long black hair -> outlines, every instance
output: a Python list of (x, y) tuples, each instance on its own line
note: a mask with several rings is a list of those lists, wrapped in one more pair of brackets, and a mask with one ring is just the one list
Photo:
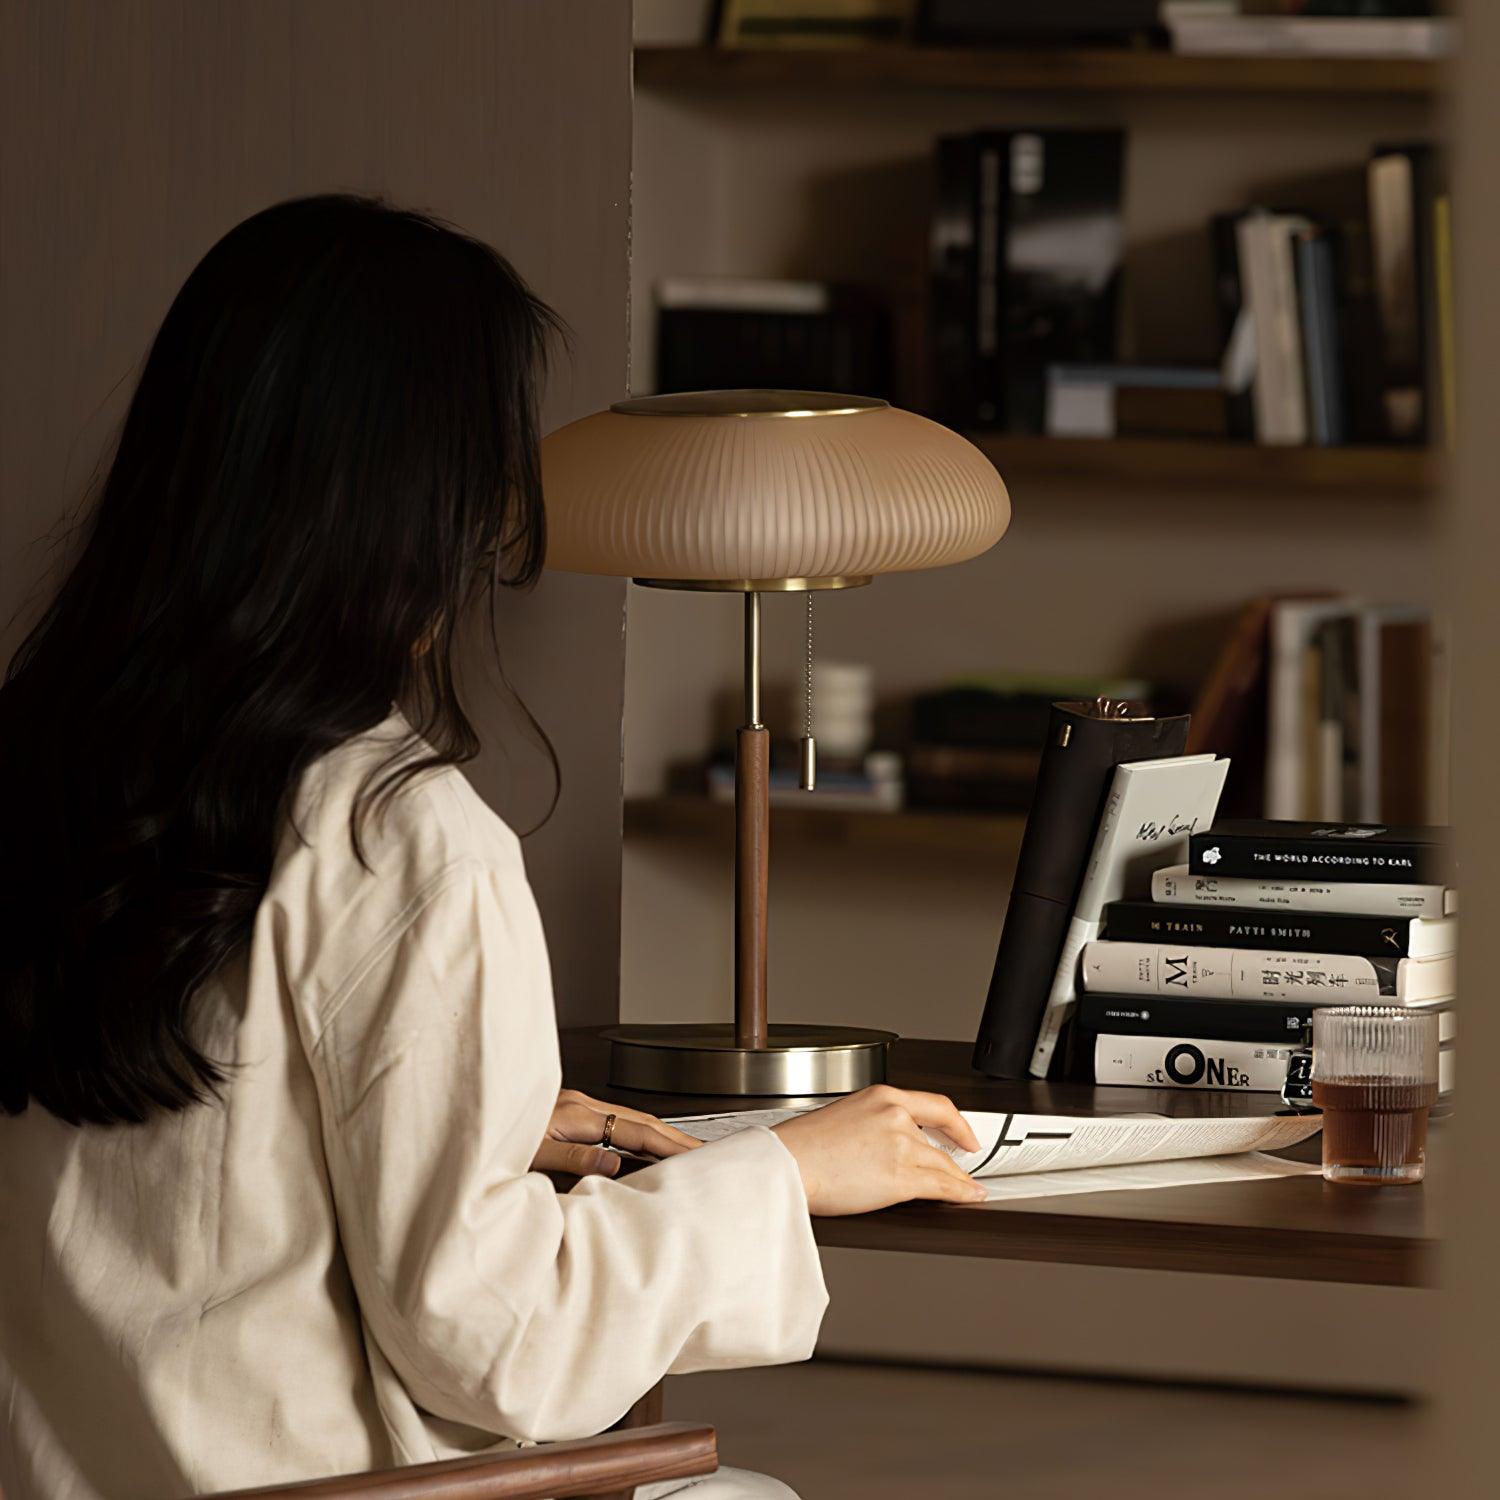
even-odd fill
[(148, 355), (71, 573), (10, 664), (0, 700), (0, 1108), (17, 1115), (33, 1100), (67, 1122), (136, 1122), (210, 1098), (223, 1071), (195, 1045), (190, 1022), (194, 991), (247, 941), (293, 786), (311, 761), (405, 706), (432, 753), (402, 758), (392, 777), (472, 758), (478, 739), (460, 704), (452, 669), (455, 632), (475, 595), (534, 582), (546, 551), (536, 427), (537, 389), (555, 319), (496, 251), (429, 218), (362, 198), (325, 196), (278, 204), (238, 225), (207, 253), (173, 303)]

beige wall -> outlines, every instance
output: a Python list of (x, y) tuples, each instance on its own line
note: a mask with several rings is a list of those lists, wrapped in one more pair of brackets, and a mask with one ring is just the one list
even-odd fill
[[(1453, 796), (1469, 935), (1460, 956), (1460, 986), (1466, 997), (1464, 1050), (1479, 1068), (1500, 1044), (1500, 1012), (1494, 1004), (1491, 943), (1485, 920), (1500, 901), (1500, 800), (1497, 796), (1495, 746), (1500, 735), (1500, 709), (1495, 692), (1497, 655), (1500, 651), (1500, 595), (1496, 588), (1496, 560), (1500, 553), (1500, 513), (1495, 504), (1500, 442), (1492, 416), (1495, 352), (1500, 345), (1500, 292), (1493, 269), (1500, 256), (1500, 206), (1495, 195), (1500, 128), (1495, 113), (1495, 84), (1500, 62), (1500, 11), (1488, 0), (1469, 0), (1461, 7), (1466, 31), (1457, 71), (1456, 292), (1459, 309), (1459, 464), (1445, 550), (1457, 608)], [(1494, 1271), (1500, 1236), (1500, 1117), (1483, 1082), (1466, 1096), (1455, 1129), (1460, 1171), (1449, 1261), (1441, 1436), (1433, 1457), (1456, 1500), (1486, 1500), (1500, 1491), (1500, 1446), (1494, 1420), (1496, 1391), (1500, 1391), (1500, 1292)]]
[[(37, 541), (77, 499), (127, 400), (137, 363), (178, 285), (212, 242), (241, 218), (277, 199), (327, 189), (369, 190), (442, 215), (501, 248), (573, 327), (573, 359), (560, 363), (544, 409), (548, 427), (617, 399), (626, 386), (630, 129), (630, 8), (616, 0), (267, 0), (223, 5), (184, 0), (5, 0), (0, 18), (0, 320), (6, 351), (0, 366), (0, 621), (31, 595), (50, 555)], [(501, 623), (508, 672), (553, 737), (564, 765), (565, 795), (555, 819), (528, 844), (528, 857), (552, 943), (562, 1015), (574, 1021), (612, 1019), (616, 1006), (623, 586), (613, 581), (548, 576), (533, 596), (506, 600)], [(536, 821), (549, 794), (545, 766), (492, 686), (475, 701), (487, 752), (473, 773), (483, 791), (522, 828)]]

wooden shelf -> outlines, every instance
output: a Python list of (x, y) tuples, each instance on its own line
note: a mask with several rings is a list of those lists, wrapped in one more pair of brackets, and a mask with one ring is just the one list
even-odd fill
[(851, 49), (730, 49), (679, 47), (640, 48), (634, 57), (637, 84), (654, 89), (745, 87), (767, 89), (889, 88), (1085, 92), (1292, 94), (1388, 94), (1418, 96), (1436, 93), (1443, 75), (1441, 63), (1425, 59), (1206, 57), (1142, 50), (1067, 50), (951, 49), (875, 46)]
[(1175, 488), (1206, 487), (1244, 491), (1282, 490), (1301, 496), (1310, 491), (1420, 495), (1436, 489), (1442, 477), (1439, 456), (1428, 450), (1403, 447), (1276, 447), (1225, 441), (1161, 438), (1104, 440), (1015, 436), (982, 432), (967, 434), (1007, 480), (1062, 480), (1102, 486)]
[[(1009, 860), (1017, 853), (1025, 821), (1024, 816), (918, 811), (881, 812), (773, 805), (771, 812), (771, 839), (871, 850), (927, 851), (948, 854), (986, 854)], [(686, 794), (627, 799), (624, 806), (624, 830), (628, 837), (645, 838), (690, 836), (730, 841), (734, 825), (732, 805)]]

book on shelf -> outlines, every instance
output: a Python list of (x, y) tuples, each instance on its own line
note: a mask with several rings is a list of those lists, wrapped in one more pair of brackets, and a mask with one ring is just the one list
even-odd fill
[(1178, 859), (1193, 830), (1212, 824), (1228, 766), (1227, 762), (1209, 754), (1120, 764), (1115, 769), (1038, 1026), (1029, 1065), (1032, 1077), (1046, 1078), (1052, 1068), (1064, 1024), (1071, 1018), (1076, 994), (1080, 952), (1098, 935), (1107, 903), (1127, 894), (1145, 894), (1153, 868)]
[(1121, 210), (1125, 139), (1121, 132), (1036, 128), (943, 137), (937, 145), (935, 206), (930, 239), (936, 416), (949, 426), (992, 428), (1034, 434), (1044, 432), (1048, 367), (1059, 364), (1107, 363), (1115, 360), (1117, 299), (1123, 249)]
[[(1343, 1002), (1334, 996), (1318, 1002), (1308, 999), (1294, 1001), (1234, 1000), (1173, 996), (1126, 996), (1090, 993), (1078, 997), (1077, 1023), (1082, 1033), (1176, 1037), (1187, 1035), (1216, 1041), (1299, 1042), (1318, 1008)], [(1414, 1005), (1408, 1008), (1433, 1011), (1439, 1015), (1440, 1041), (1446, 1043), (1456, 1039), (1457, 1017), (1451, 1001), (1442, 1000)]]
[(1298, 296), (1294, 242), (1312, 231), (1311, 222), (1302, 216), (1257, 209), (1241, 217), (1236, 226), (1239, 265), (1246, 311), (1253, 324), (1255, 356), (1252, 398), (1257, 441), (1270, 445), (1302, 445), (1310, 440), (1301, 312)]
[(1109, 939), (1137, 942), (1190, 942), (1226, 947), (1250, 947), (1332, 952), (1375, 957), (1440, 957), (1457, 951), (1458, 919), (1360, 914), (1312, 910), (1281, 913), (1227, 905), (1185, 907), (1144, 900), (1111, 901), (1104, 914), (1102, 935)]
[(1439, 161), (1432, 145), (1414, 145), (1377, 147), (1368, 164), (1368, 193), (1374, 287), (1381, 329), (1386, 430), (1392, 440), (1410, 442), (1436, 441), (1440, 437), (1442, 409), (1440, 360), (1435, 357), (1439, 334), (1435, 246)]
[(1024, 811), (1031, 799), (1053, 703), (1063, 700), (1145, 701), (1151, 699), (1151, 685), (1139, 679), (1114, 677), (1045, 678), (1026, 675), (998, 676), (966, 680), (913, 697), (910, 740), (906, 761), (907, 805), (914, 807), (982, 809), (992, 811)]
[(1246, 878), (1265, 874), (1326, 879), (1339, 883), (1369, 882), (1383, 884), (1406, 881), (1416, 884), (1451, 883), (1455, 869), (1450, 830), (1440, 827), (1244, 819), (1222, 822), (1210, 830), (1193, 834), (1189, 840), (1189, 869), (1193, 874)]
[(1445, 644), (1429, 610), (1416, 605), (1367, 603), (1337, 598), (1276, 600), (1270, 606), (1267, 701), (1265, 812), (1273, 818), (1419, 822), (1441, 814), (1446, 806), (1448, 701)]
[(852, 391), (882, 396), (890, 392), (889, 330), (885, 308), (862, 289), (810, 281), (725, 277), (669, 277), (657, 284), (656, 385), (661, 392), (740, 387)]
[(1160, 14), (1175, 53), (1203, 56), (1432, 59), (1449, 55), (1455, 43), (1454, 21), (1414, 11), (1410, 3), (1383, 8), (1372, 0), (1341, 7), (1326, 4), (1316, 7), (1323, 14), (1265, 13), (1242, 14), (1237, 0), (1163, 0)]
[(1159, 903), (1196, 907), (1227, 907), (1309, 913), (1318, 912), (1435, 919), (1458, 915), (1458, 891), (1442, 884), (1376, 883), (1349, 884), (1325, 879), (1299, 879), (1280, 874), (1245, 878), (1193, 874), (1186, 863), (1156, 871), (1152, 878), (1152, 899)]
[(1456, 994), (1456, 955), (1417, 959), (1262, 949), (1219, 948), (1201, 945), (1124, 942), (1100, 939), (1085, 945), (1079, 967), (1084, 986), (1090, 991), (1123, 994), (1199, 995), (1217, 999), (1288, 1000), (1315, 992), (1336, 996), (1339, 1003), (1401, 1004), (1448, 998)]
[(1451, 200), (1444, 187), (1444, 161), (1435, 146), (1419, 144), (1377, 147), (1364, 163), (1297, 182), (1293, 207), (1256, 206), (1212, 216), (1209, 227), (1228, 435), (1274, 445), (1443, 444), (1453, 420), (1454, 351)]
[(720, 0), (716, 12), (715, 36), (723, 47), (852, 47), (904, 42), (912, 33), (916, 0)]
[(1317, 447), (1342, 446), (1347, 440), (1340, 347), (1337, 275), (1333, 242), (1329, 231), (1312, 224), (1293, 235), (1294, 272), (1301, 337), (1307, 412), (1308, 442)]
[[(905, 803), (900, 757), (875, 751), (865, 757), (863, 769), (847, 770), (819, 767), (816, 790), (804, 790), (797, 769), (773, 766), (769, 775), (769, 805), (827, 812), (839, 811), (898, 812)], [(735, 800), (735, 766), (712, 763), (706, 772), (708, 796), (713, 801), (732, 805)]]

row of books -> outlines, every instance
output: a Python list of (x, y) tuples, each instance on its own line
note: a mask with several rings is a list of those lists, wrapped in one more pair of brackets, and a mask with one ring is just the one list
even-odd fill
[(637, 23), (638, 40), (695, 44), (707, 39), (728, 47), (854, 47), (908, 42), (938, 46), (1133, 46), (1169, 44), (1177, 52), (1228, 55), (1291, 55), (1383, 57), (1443, 55), (1452, 45), (1452, 21), (1431, 16), (1427, 0), (1052, 0), (1045, 6), (1025, 6), (990, 0), (723, 0), (711, 6), (704, 0), (660, 36)]
[(1212, 228), (1221, 329), (1225, 342), (1222, 370), (1229, 435), (1275, 445), (1339, 446), (1349, 443), (1441, 443), (1451, 438), (1455, 400), (1451, 209), (1440, 160), (1430, 145), (1377, 147), (1360, 177), (1338, 173), (1312, 192), (1330, 206), (1322, 213), (1261, 207), (1215, 217)]
[(1449, 55), (1455, 42), (1455, 24), (1450, 18), (1433, 16), (1427, 0), (1283, 0), (1282, 4), (1247, 3), (1243, 0), (1162, 0), (1161, 15), (1174, 51), (1188, 55), (1431, 58)]
[(1291, 1058), (1322, 1005), (1374, 1004), (1432, 1011), (1440, 1015), (1441, 1089), (1452, 1091), (1457, 1027), (1457, 896), (1445, 829), (1265, 822), (1225, 823), (1189, 837), (1187, 864), (1153, 871), (1150, 900), (1112, 902), (1105, 911), (1102, 936), (1082, 946), (1073, 1055), (1098, 1083), (1281, 1092)]
[(1234, 759), (1223, 805), (1225, 813), (1265, 812), (1271, 818), (1414, 824), (1443, 822), (1447, 813), (1448, 661), (1444, 631), (1425, 606), (1368, 602), (1326, 594), (1252, 599), (1240, 612), (1195, 703), (1190, 748), (1213, 746)]

